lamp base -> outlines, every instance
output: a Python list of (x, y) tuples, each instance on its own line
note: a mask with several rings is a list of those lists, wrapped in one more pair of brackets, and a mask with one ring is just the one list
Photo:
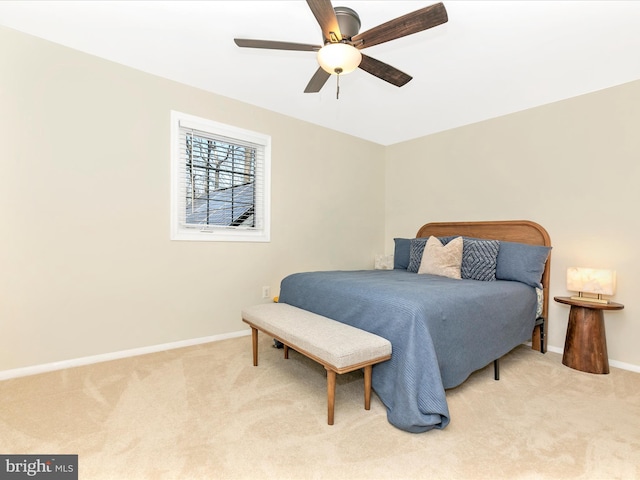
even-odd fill
[(593, 297), (579, 296), (571, 296), (570, 298), (573, 300), (603, 304), (608, 304), (610, 300), (606, 299)]

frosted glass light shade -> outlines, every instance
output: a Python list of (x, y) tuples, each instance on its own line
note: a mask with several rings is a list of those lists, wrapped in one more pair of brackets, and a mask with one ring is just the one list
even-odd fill
[(571, 291), (601, 295), (614, 295), (616, 287), (616, 270), (597, 269), (587, 268), (571, 267), (567, 269), (567, 289)]
[(318, 64), (327, 72), (331, 74), (343, 74), (350, 73), (358, 67), (362, 59), (362, 55), (358, 49), (346, 43), (329, 43), (320, 49), (317, 54)]

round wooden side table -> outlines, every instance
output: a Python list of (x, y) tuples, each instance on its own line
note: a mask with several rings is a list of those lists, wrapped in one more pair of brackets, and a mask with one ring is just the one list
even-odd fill
[(562, 363), (571, 368), (585, 372), (599, 374), (609, 374), (609, 367), (603, 310), (620, 310), (624, 308), (623, 304), (612, 302), (603, 304), (564, 297), (554, 297), (554, 301), (571, 306), (566, 336)]

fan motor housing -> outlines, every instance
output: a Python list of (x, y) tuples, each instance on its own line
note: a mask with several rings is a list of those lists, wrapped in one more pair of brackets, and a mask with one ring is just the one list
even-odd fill
[(361, 24), (358, 14), (351, 8), (338, 6), (334, 8), (338, 23), (343, 39), (349, 39), (358, 34)]

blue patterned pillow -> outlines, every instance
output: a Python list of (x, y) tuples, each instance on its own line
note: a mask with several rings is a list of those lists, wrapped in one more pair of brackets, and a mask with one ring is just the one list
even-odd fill
[(462, 279), (470, 279), (484, 281), (495, 281), (496, 277), (497, 259), (500, 246), (500, 242), (496, 240), (480, 240), (464, 238), (464, 242), (461, 272)]
[[(463, 237), (464, 244), (461, 271), (461, 278), (485, 281), (496, 281), (497, 262), (500, 246), (500, 241), (496, 240), (487, 240), (467, 237)], [(440, 240), (444, 246), (451, 240), (457, 237), (451, 236), (449, 237), (441, 237)]]
[(409, 263), (407, 269), (410, 272), (417, 273), (419, 269), (421, 263), (422, 257), (426, 243), (429, 238), (423, 237), (411, 239), (410, 245), (409, 258)]

